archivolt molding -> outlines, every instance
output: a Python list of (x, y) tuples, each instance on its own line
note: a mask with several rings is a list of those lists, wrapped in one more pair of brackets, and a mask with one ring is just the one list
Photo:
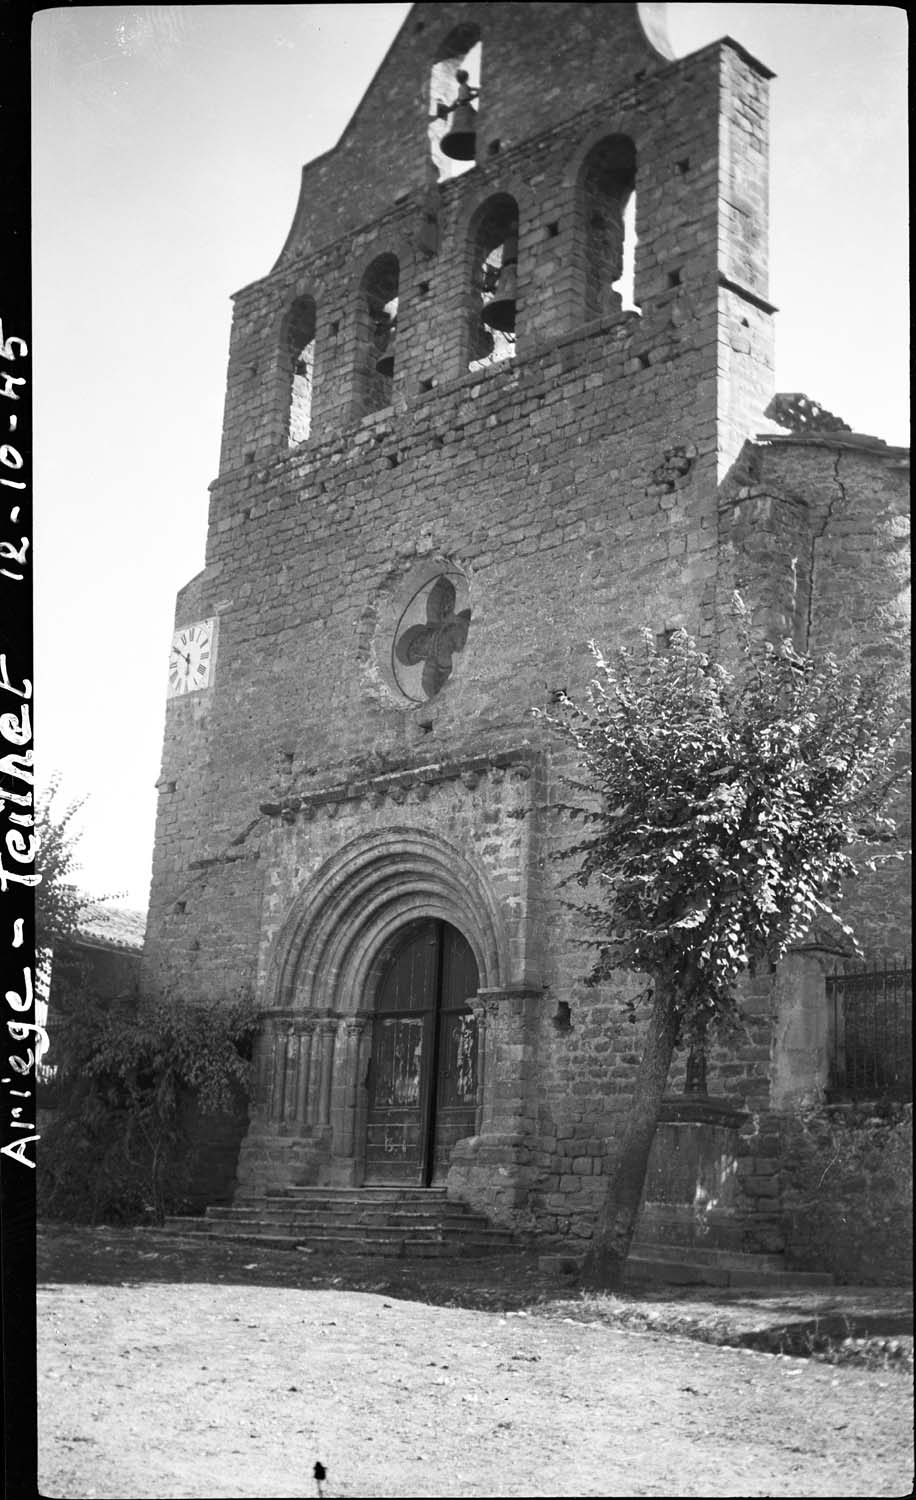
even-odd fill
[(417, 917), (435, 917), (449, 922), (464, 933), (475, 955), (482, 988), (500, 987), (509, 977), (508, 940), (500, 908), (484, 876), (459, 849), (434, 833), (416, 828), (398, 827), (357, 837), (325, 862), (296, 904), (279, 937), (268, 973), (265, 995), (266, 1009), (351, 1014), (362, 1008), (372, 967), (393, 932)]

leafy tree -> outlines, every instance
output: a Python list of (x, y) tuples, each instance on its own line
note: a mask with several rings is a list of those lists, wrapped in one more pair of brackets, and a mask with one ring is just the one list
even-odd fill
[(820, 922), (835, 922), (856, 952), (854, 933), (837, 911), (845, 887), (894, 835), (887, 801), (900, 773), (898, 693), (886, 671), (859, 671), (856, 661), (800, 655), (788, 640), (775, 647), (754, 637), (746, 609), (736, 596), (739, 651), (734, 669), (712, 659), (682, 630), (661, 650), (647, 631), (640, 656), (621, 649), (615, 666), (592, 644), (597, 673), (582, 704), (563, 694), (545, 717), (575, 752), (577, 804), (565, 811), (584, 820), (584, 837), (562, 855), (577, 860), (576, 879), (593, 897), (583, 905), (596, 956), (588, 981), (597, 984), (620, 968), (648, 975), (652, 995), (646, 1037), (620, 1153), (583, 1273), (587, 1283), (607, 1287), (618, 1285), (634, 1232), (648, 1159), (674, 1050), (680, 1041), (702, 1047), (708, 1029), (726, 1027), (736, 1014), (735, 989), (742, 972), (763, 961), (773, 966)]
[(78, 867), (76, 845), (81, 834), (72, 825), (84, 804), (84, 800), (72, 801), (60, 812), (55, 804), (61, 778), (56, 773), (49, 781), (47, 791), (37, 802), (35, 831), (38, 845), (36, 866), (42, 878), (35, 888), (35, 928), (39, 975), (48, 978), (53, 949), (75, 935), (90, 898), (79, 890), (72, 877)]

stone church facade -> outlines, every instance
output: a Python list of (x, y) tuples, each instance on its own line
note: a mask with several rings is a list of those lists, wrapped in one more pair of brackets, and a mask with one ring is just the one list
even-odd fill
[[(649, 35), (634, 4), (415, 4), (337, 147), (305, 168), (290, 236), (270, 274), (235, 294), (220, 472), (212, 485), (205, 566), (177, 598), (145, 963), (146, 984), (203, 999), (251, 991), (262, 1017), (250, 1114), (231, 1170), (247, 1194), (286, 1184), (441, 1184), (498, 1223), (548, 1236), (587, 1236), (632, 1084), (636, 1048), (623, 1003), (641, 985), (637, 975), (593, 991), (554, 855), (562, 839), (558, 750), (531, 711), (587, 684), (592, 638), (606, 648), (681, 626), (714, 645), (739, 586), (767, 626), (817, 650), (866, 636), (881, 653), (901, 642), (906, 454), (794, 411), (791, 427), (772, 421), (774, 312), (767, 286), (768, 70), (730, 39), (675, 61), (656, 22)], [(748, 988), (746, 1043), (710, 1060), (708, 1130), (724, 1130), (744, 1164), (721, 1210), (743, 1215), (742, 1245), (774, 1244), (772, 1117), (823, 1086), (823, 977), (811, 955)], [(859, 900), (868, 941), (883, 954), (909, 941), (898, 889), (886, 876)]]

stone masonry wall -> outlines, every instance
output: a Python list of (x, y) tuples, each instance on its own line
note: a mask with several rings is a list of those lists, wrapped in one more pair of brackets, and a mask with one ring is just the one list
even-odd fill
[[(206, 996), (246, 989), (286, 1019), (306, 995), (320, 1020), (323, 1120), (288, 1141), (301, 1172), (329, 1172), (329, 1133), (354, 1134), (346, 1091), (363, 1054), (354, 1017), (368, 996), (339, 988), (351, 962), (343, 923), (328, 928), (327, 959), (315, 950), (316, 892), (353, 847), (434, 848), (479, 888), (464, 925), (485, 979), (479, 1013), (492, 1086), (476, 1142), (458, 1150), (452, 1185), (499, 1220), (586, 1238), (631, 1089), (640, 1036), (621, 1003), (643, 983), (630, 975), (594, 991), (582, 982), (590, 965), (555, 855), (565, 836), (555, 812), (564, 766), (531, 713), (561, 687), (578, 693), (591, 673), (590, 638), (611, 651), (646, 626), (657, 633), (681, 625), (713, 643), (736, 584), (760, 598), (772, 617), (828, 632), (844, 595), (831, 592), (843, 504), (878, 512), (897, 473), (873, 458), (775, 442), (747, 454), (772, 391), (772, 310), (767, 300), (767, 70), (729, 41), (673, 63), (652, 50), (631, 6), (416, 5), (337, 149), (306, 168), (292, 232), (273, 272), (235, 297), (220, 473), (212, 486), (205, 570), (179, 595), (175, 623), (218, 620), (212, 686), (168, 702), (146, 962), (148, 982)], [(777, 1138), (768, 1110), (778, 999), (767, 975), (747, 984), (745, 1032), (712, 1058), (710, 1091), (741, 1116), (728, 1209), (745, 1212), (758, 1228), (757, 1248), (776, 1248)], [(632, 141), (636, 158), (635, 307), (586, 322), (587, 233), (582, 164), (609, 135)], [(478, 165), (432, 185), (426, 131), (430, 66), (447, 31), (458, 23), (480, 26), (484, 45)], [(392, 677), (393, 632), (418, 583), (446, 569), (466, 585), (470, 627), (443, 689), (426, 702), (407, 702)], [(520, 217), (515, 357), (470, 372), (474, 228), (497, 193), (513, 197)], [(400, 264), (396, 359), (389, 406), (363, 417), (366, 317), (359, 286), (378, 255)], [(309, 441), (290, 447), (287, 430), (290, 372), (284, 322), (298, 297), (315, 299), (315, 357)], [(873, 587), (885, 588), (896, 539), (891, 500)], [(371, 919), (374, 895), (348, 913), (354, 932)], [(305, 1043), (276, 1034), (275, 1045), (298, 1058)], [(260, 1171), (255, 1141), (246, 1171)]]
[(913, 1235), (912, 1165), (913, 1155), (912, 1106), (865, 1106), (835, 1106), (803, 1116), (789, 1115), (779, 1120), (787, 1253), (791, 1264), (801, 1269), (827, 1269), (841, 1281), (871, 1284), (906, 1285), (912, 1281)]
[[(721, 566), (718, 604), (724, 619), (731, 590), (737, 588), (754, 607), (755, 624), (773, 637), (791, 636), (800, 650), (844, 656), (854, 649), (862, 652), (863, 667), (887, 664), (905, 673), (909, 655), (909, 454), (849, 432), (825, 434), (771, 437), (747, 448), (722, 492), (720, 503)], [(911, 949), (911, 901), (905, 863), (891, 862), (858, 880), (843, 908), (870, 960), (905, 956)], [(903, 793), (890, 806), (899, 824), (898, 848), (909, 845), (909, 802)]]

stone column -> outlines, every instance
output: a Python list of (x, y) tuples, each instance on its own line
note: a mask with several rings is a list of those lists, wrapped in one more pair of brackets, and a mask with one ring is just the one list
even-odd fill
[(288, 1036), (284, 1017), (277, 1018), (275, 1029), (274, 1064), (274, 1085), (270, 1115), (272, 1123), (276, 1125), (282, 1123), (284, 1105), (287, 1065), (287, 1044)]
[(299, 1063), (295, 1107), (295, 1122), (302, 1128), (306, 1123), (309, 1093), (310, 1062), (314, 1024), (311, 1020), (299, 1020)]
[(355, 1139), (355, 1124), (361, 1041), (365, 1030), (368, 1017), (364, 1015), (350, 1016), (344, 1021), (343, 1036), (345, 1053), (344, 1080), (345, 1093), (341, 1153), (349, 1156), (353, 1155)]
[(286, 1057), (287, 1061), (282, 1120), (284, 1124), (289, 1125), (295, 1121), (295, 1113), (300, 1055), (300, 1040), (297, 1028), (291, 1023), (286, 1030)]
[(319, 1023), (314, 1023), (310, 1054), (305, 1122), (313, 1127), (317, 1123), (318, 1114), (319, 1089), (321, 1074), (322, 1050), (322, 1036)]
[(255, 1062), (257, 1097), (256, 1111), (263, 1122), (273, 1128), (292, 1116), (297, 1060), (297, 1051), (291, 1040), (294, 1036), (291, 1013), (277, 1011), (264, 1014), (256, 1047)]
[(335, 1039), (338, 1023), (337, 1019), (329, 1017), (318, 1021), (318, 1034), (320, 1057), (320, 1075), (316, 1123), (320, 1128), (329, 1125), (332, 1075), (335, 1045)]

